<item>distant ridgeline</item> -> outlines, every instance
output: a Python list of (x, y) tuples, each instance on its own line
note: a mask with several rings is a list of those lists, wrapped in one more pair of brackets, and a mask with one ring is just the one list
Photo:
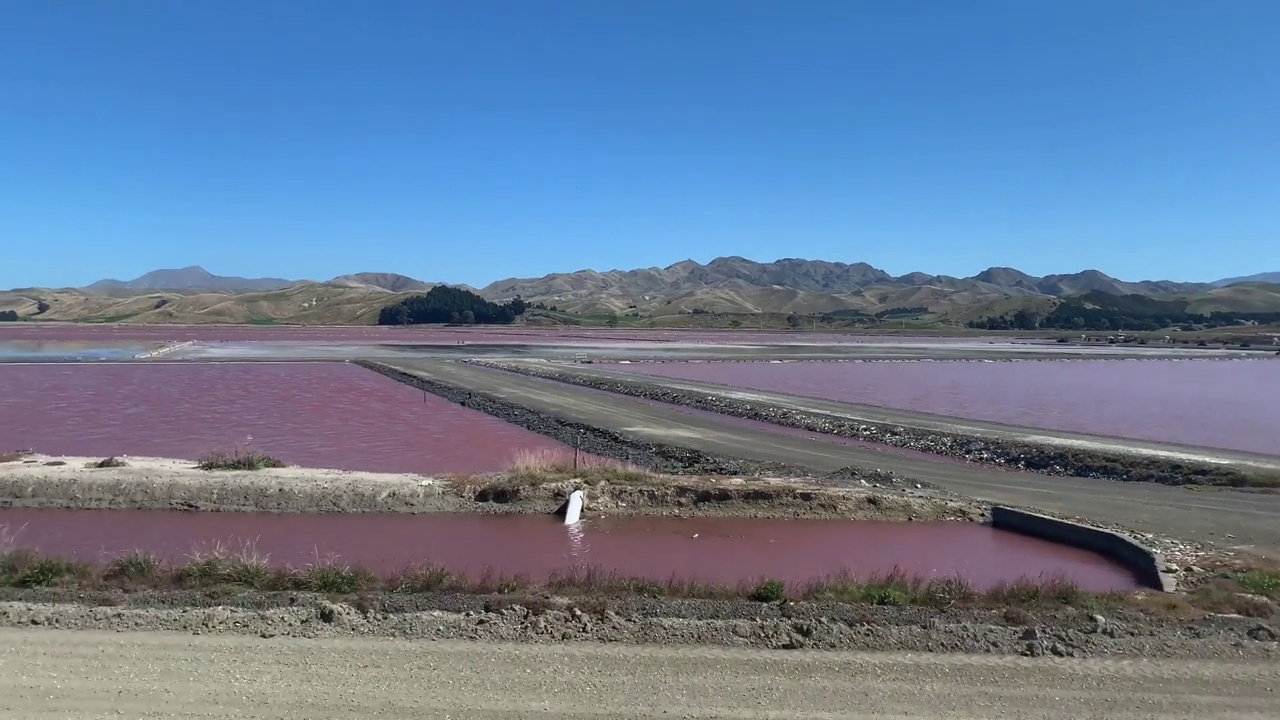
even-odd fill
[(472, 292), (462, 289), (439, 285), (420, 295), (415, 295), (382, 308), (377, 319), (379, 325), (434, 324), (510, 324), (527, 309), (527, 305), (519, 296), (507, 303), (501, 304), (491, 302)]
[(1205, 314), (1189, 312), (1187, 300), (1159, 300), (1138, 294), (1116, 295), (1098, 291), (1062, 299), (1050, 311), (1021, 310), (996, 316), (987, 316), (968, 322), (969, 327), (994, 330), (1024, 330), (1047, 329), (1103, 331), (1116, 330), (1151, 331), (1179, 327), (1187, 329), (1219, 327), (1252, 323), (1267, 324), (1280, 322), (1280, 312), (1263, 312), (1215, 311)]

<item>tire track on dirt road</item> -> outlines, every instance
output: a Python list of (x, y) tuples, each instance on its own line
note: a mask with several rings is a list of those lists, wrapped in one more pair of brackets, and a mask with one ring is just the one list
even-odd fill
[(0, 629), (0, 717), (31, 720), (119, 716), (289, 719), (446, 717), (469, 720), (686, 717), (790, 720), (805, 718), (916, 718), (920, 720), (1091, 717), (1123, 719), (1256, 720), (1271, 718), (1280, 702), (1280, 665), (1215, 661), (1153, 661), (1061, 660), (955, 655), (842, 653), (577, 644), (533, 645), (344, 638), (318, 640), (167, 633)]

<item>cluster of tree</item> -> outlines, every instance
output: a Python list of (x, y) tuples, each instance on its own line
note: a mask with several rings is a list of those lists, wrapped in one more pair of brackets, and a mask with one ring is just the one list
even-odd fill
[(1280, 323), (1280, 312), (1212, 312), (1207, 315), (1188, 311), (1188, 302), (1184, 300), (1160, 300), (1137, 294), (1115, 295), (1099, 291), (1092, 291), (1081, 295), (1065, 298), (1048, 312), (1023, 309), (996, 316), (982, 317), (967, 324), (974, 328), (996, 330), (1031, 330), (1044, 329), (1098, 331), (1124, 330), (1135, 331), (1154, 331), (1177, 327), (1188, 329), (1209, 328), (1248, 323)]
[(0, 311), (0, 322), (14, 322), (20, 320), (17, 312), (13, 310), (7, 310), (5, 311)]
[(491, 302), (474, 293), (464, 289), (438, 285), (421, 295), (415, 295), (382, 308), (379, 314), (378, 325), (434, 324), (510, 324), (530, 306), (518, 296), (508, 303), (500, 304)]
[(895, 307), (880, 311), (875, 313), (875, 317), (882, 319), (894, 316), (912, 316), (926, 314), (930, 312), (929, 308), (925, 306), (914, 306), (910, 307)]

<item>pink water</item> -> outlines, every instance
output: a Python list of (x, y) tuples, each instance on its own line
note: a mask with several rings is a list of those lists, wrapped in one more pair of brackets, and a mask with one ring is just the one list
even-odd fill
[(296, 465), (373, 471), (433, 473), (498, 471), (507, 468), (518, 451), (546, 449), (572, 454), (572, 450), (541, 436), (352, 365), (340, 363), (256, 363), (234, 364), (78, 364), (0, 365), (0, 448), (26, 448), (49, 454), (94, 456), (129, 455), (193, 459), (212, 450), (227, 450), (246, 444)]
[(471, 328), (362, 326), (134, 325), (104, 325), (0, 323), (0, 342), (18, 340), (71, 341), (115, 343), (199, 341), (203, 342), (298, 341), (333, 343), (416, 343), (455, 344), (460, 341), (471, 343), (546, 343), (580, 341), (659, 342), (752, 344), (805, 343), (841, 344), (878, 343), (972, 343), (982, 338), (922, 338), (818, 333), (620, 329), (536, 328), (517, 326), (487, 326)]
[(551, 516), (441, 515), (272, 515), (237, 513), (0, 509), (0, 523), (17, 532), (16, 547), (97, 562), (134, 550), (144, 550), (180, 562), (194, 552), (208, 552), (218, 544), (237, 553), (247, 544), (274, 565), (300, 567), (329, 557), (388, 576), (411, 565), (438, 564), (475, 578), (486, 572), (539, 579), (574, 568), (593, 567), (627, 576), (665, 580), (674, 576), (727, 585), (768, 577), (798, 584), (847, 570), (863, 579), (898, 568), (910, 575), (965, 578), (980, 589), (1021, 578), (1065, 576), (1091, 592), (1137, 588), (1135, 577), (1118, 564), (1088, 552), (971, 523), (915, 523), (707, 518), (589, 518), (573, 529)]
[(1280, 361), (1133, 361), (1108, 361), (837, 363), (676, 363), (619, 365), (615, 368), (649, 375), (676, 378), (1021, 426), (1280, 455)]

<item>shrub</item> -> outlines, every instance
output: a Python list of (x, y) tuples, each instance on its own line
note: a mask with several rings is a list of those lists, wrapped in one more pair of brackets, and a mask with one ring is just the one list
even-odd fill
[(784, 583), (778, 580), (766, 580), (756, 587), (751, 594), (751, 599), (760, 602), (778, 602), (784, 600), (786, 595), (785, 587)]
[(312, 565), (301, 574), (301, 583), (303, 588), (313, 592), (337, 595), (350, 595), (377, 583), (377, 578), (367, 571), (354, 569), (333, 559), (328, 559)]
[(67, 560), (52, 558), (35, 558), (18, 572), (16, 584), (20, 587), (45, 587), (53, 585), (64, 578), (75, 574), (77, 569), (76, 564)]
[(160, 563), (154, 556), (140, 551), (136, 551), (116, 558), (109, 563), (103, 575), (104, 580), (149, 580), (157, 577), (160, 569)]
[(197, 464), (198, 468), (204, 470), (255, 470), (286, 467), (285, 463), (279, 459), (259, 452), (240, 448), (230, 451), (212, 451), (200, 457)]
[(90, 468), (97, 468), (101, 469), (126, 467), (127, 463), (123, 460), (112, 456), (95, 462), (90, 464)]

